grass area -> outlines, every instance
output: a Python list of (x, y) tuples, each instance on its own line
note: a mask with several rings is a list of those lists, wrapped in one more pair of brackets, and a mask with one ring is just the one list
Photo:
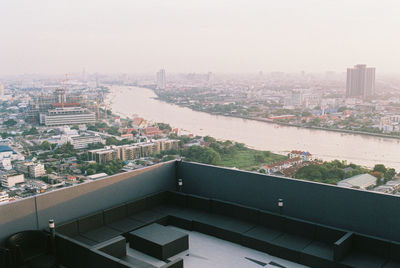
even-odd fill
[(220, 153), (221, 159), (219, 165), (226, 167), (234, 167), (239, 169), (248, 170), (258, 170), (260, 166), (287, 159), (287, 157), (282, 155), (275, 154), (267, 151), (259, 151), (245, 147), (240, 149), (239, 149), (233, 154), (226, 154)]

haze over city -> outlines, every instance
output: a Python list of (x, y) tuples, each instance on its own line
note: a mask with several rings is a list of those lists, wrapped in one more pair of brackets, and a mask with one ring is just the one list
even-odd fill
[(367, 63), (379, 69), (379, 73), (398, 73), (400, 38), (398, 33), (400, 1), (367, 1), (363, 0), (345, 1), (290, 0), (286, 1), (171, 1), (76, 1), (20, 1), (2, 0), (0, 4), (0, 75), (28, 73), (42, 73), (51, 74), (78, 71), (85, 67), (88, 72), (104, 72), (153, 73), (161, 67), (171, 72), (256, 72), (260, 71), (309, 72), (323, 72), (327, 71), (344, 72), (346, 67), (359, 63)]

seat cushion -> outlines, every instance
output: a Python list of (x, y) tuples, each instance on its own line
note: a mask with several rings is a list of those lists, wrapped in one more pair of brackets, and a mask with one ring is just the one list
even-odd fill
[(121, 234), (122, 233), (111, 228), (104, 226), (84, 233), (81, 233), (81, 235), (93, 241), (99, 242), (100, 243), (117, 236)]
[(328, 260), (332, 260), (333, 262), (333, 244), (331, 245), (323, 242), (317, 241), (313, 241), (313, 242), (303, 249), (303, 252), (307, 254)]
[(307, 237), (292, 234), (284, 233), (283, 235), (278, 237), (272, 241), (272, 243), (278, 246), (292, 250), (299, 251), (301, 251), (309, 245), (312, 241), (312, 239)]
[(131, 231), (142, 226), (143, 226), (144, 223), (140, 221), (135, 220), (131, 218), (127, 218), (112, 222), (106, 225), (106, 226), (111, 228), (117, 231), (124, 233)]
[(46, 254), (47, 255), (42, 255), (37, 257), (33, 259), (29, 262), (31, 268), (53, 268), (57, 267), (57, 261), (56, 257), (52, 255)]
[(345, 257), (345, 258), (341, 263), (348, 265), (352, 267), (368, 268), (371, 267), (382, 267), (386, 260), (384, 258), (364, 252), (355, 250)]
[(133, 220), (145, 223), (152, 223), (157, 221), (166, 216), (165, 213), (159, 211), (151, 210), (146, 210), (129, 216), (128, 218), (133, 219)]
[(279, 231), (271, 228), (267, 228), (262, 226), (257, 226), (253, 228), (244, 233), (244, 236), (252, 238), (263, 241), (269, 242), (275, 239), (281, 235), (282, 235), (282, 232)]

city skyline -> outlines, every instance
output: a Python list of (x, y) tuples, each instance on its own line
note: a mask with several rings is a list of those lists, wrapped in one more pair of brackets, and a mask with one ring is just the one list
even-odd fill
[(27, 2), (22, 5), (6, 0), (0, 6), (3, 11), (0, 22), (4, 26), (0, 31), (3, 41), (0, 45), (0, 75), (28, 73), (64, 73), (85, 68), (89, 71), (104, 73), (126, 72), (131, 73), (153, 73), (162, 66), (170, 73), (181, 72), (221, 72), (236, 73), (265, 71), (300, 72), (343, 71), (345, 67), (360, 63), (368, 63), (379, 69), (381, 73), (398, 73), (396, 62), (400, 59), (398, 48), (400, 41), (394, 33), (400, 23), (398, 15), (400, 4), (396, 1), (337, 1), (330, 3), (309, 0), (277, 2), (255, 1), (251, 6), (245, 1), (226, 2), (202, 1), (177, 1), (159, 2), (119, 1), (112, 5), (104, 1), (61, 1), (53, 2), (43, 1)]

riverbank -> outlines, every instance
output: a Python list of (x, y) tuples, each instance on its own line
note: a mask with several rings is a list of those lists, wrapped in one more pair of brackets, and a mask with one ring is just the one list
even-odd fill
[(229, 116), (219, 116), (204, 112), (200, 112), (163, 101), (159, 100), (153, 90), (141, 87), (121, 86), (111, 86), (110, 91), (105, 100), (113, 111), (125, 117), (144, 117), (150, 122), (163, 122), (178, 127), (180, 132), (202, 136), (211, 136), (221, 140), (230, 140), (245, 144), (250, 148), (269, 151), (279, 154), (286, 155), (292, 150), (310, 151), (317, 158), (326, 161), (331, 161), (335, 159), (345, 160), (349, 163), (355, 163), (372, 168), (377, 162), (400, 170), (400, 161), (399, 157), (400, 145), (400, 140), (391, 138), (340, 132), (292, 126), (280, 125), (262, 120), (240, 118)]
[(395, 139), (400, 140), (400, 136), (396, 136), (378, 133), (367, 132), (361, 131), (341, 129), (333, 129), (324, 127), (312, 126), (306, 126), (298, 124), (293, 124), (289, 123), (272, 121), (268, 119), (236, 115), (209, 112), (208, 110), (194, 109), (192, 107), (178, 104), (164, 99), (159, 97), (156, 92), (151, 88), (150, 88), (157, 96), (157, 100), (167, 103), (176, 105), (183, 108), (187, 108), (199, 112), (203, 112), (212, 115), (229, 117), (255, 121), (277, 125), (307, 129), (311, 129), (327, 131), (343, 133), (350, 134), (367, 136), (371, 136), (385, 138)]

